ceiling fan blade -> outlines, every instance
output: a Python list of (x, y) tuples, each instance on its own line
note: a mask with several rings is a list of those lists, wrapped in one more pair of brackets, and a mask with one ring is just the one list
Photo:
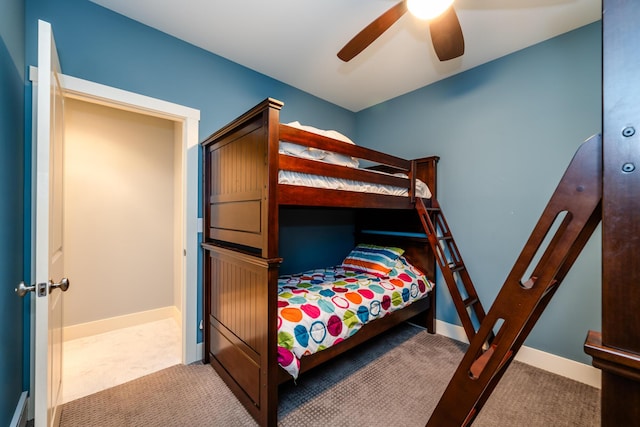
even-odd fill
[(455, 10), (452, 6), (441, 15), (430, 22), (430, 29), (431, 37), (434, 49), (440, 61), (446, 61), (463, 55), (465, 47), (463, 33)]
[(403, 15), (407, 12), (406, 2), (403, 0), (385, 12), (366, 27), (360, 32), (343, 47), (337, 55), (342, 60), (346, 62), (350, 61), (367, 47), (398, 20)]

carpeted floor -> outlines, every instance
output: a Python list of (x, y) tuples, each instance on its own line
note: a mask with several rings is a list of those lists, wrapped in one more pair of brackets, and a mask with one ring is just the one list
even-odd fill
[[(286, 384), (280, 389), (279, 426), (351, 426), (355, 425), (424, 426), (463, 354), (464, 345), (409, 325), (404, 325), (361, 347), (362, 351), (349, 353), (300, 378), (296, 384)], [(255, 422), (235, 398), (209, 365), (196, 364), (187, 366), (178, 365), (116, 387), (68, 403), (63, 406), (61, 426), (123, 427), (136, 426), (190, 427), (211, 426), (254, 426)], [(591, 387), (514, 361), (473, 425), (497, 427), (504, 426), (578, 426), (600, 426), (599, 390)]]

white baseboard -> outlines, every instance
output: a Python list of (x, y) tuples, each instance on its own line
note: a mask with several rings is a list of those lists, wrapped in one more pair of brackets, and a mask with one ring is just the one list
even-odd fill
[[(569, 378), (596, 388), (601, 388), (601, 371), (591, 366), (526, 346), (522, 346), (516, 355), (515, 360), (555, 374)], [(438, 334), (463, 342), (468, 343), (463, 327), (438, 320), (436, 320), (436, 330)]]
[(9, 427), (25, 427), (27, 422), (27, 402), (28, 392), (24, 390), (21, 394), (17, 405), (12, 419)]
[(161, 308), (120, 316), (89, 322), (64, 327), (63, 336), (65, 341), (112, 331), (145, 323), (171, 318), (175, 319), (178, 324), (181, 325), (181, 314), (177, 307), (173, 306), (170, 306)]

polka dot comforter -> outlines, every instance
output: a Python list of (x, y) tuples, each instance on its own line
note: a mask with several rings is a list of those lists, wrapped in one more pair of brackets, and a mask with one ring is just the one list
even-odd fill
[(423, 298), (434, 286), (417, 268), (409, 264), (404, 257), (399, 257), (387, 278), (381, 278), (370, 274), (347, 270), (341, 267), (314, 270), (299, 274), (283, 276), (279, 278), (278, 315), (278, 363), (295, 378), (299, 375), (300, 357), (318, 352), (342, 341), (357, 332), (364, 324), (408, 305), (413, 301)]

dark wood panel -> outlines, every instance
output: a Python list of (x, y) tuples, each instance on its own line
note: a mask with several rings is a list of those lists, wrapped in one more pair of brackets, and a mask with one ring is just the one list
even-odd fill
[(211, 165), (210, 184), (210, 192), (209, 196), (214, 197), (220, 195), (263, 191), (267, 172), (265, 163), (266, 149), (264, 141), (264, 129), (258, 128), (227, 144), (219, 146), (215, 149), (211, 148), (209, 152), (209, 161)]
[(638, 380), (624, 377), (610, 371), (605, 370), (602, 374), (602, 387), (603, 393), (610, 393), (610, 396), (602, 398), (601, 417), (602, 420), (601, 425), (614, 427), (638, 425), (638, 420), (640, 420), (640, 392), (638, 392)]
[(211, 356), (216, 358), (226, 371), (233, 373), (234, 380), (255, 404), (259, 404), (260, 400), (260, 371), (259, 358), (251, 357), (251, 353), (243, 349), (239, 342), (235, 339), (233, 335), (225, 335), (225, 329), (216, 327), (216, 323), (211, 325), (210, 332), (209, 350)]
[(263, 202), (267, 191), (266, 183), (268, 175), (266, 159), (267, 147), (265, 137), (266, 132), (261, 118), (255, 118), (246, 124), (246, 128), (241, 128), (229, 133), (223, 138), (206, 145), (205, 168), (205, 200), (209, 202), (205, 214), (205, 219), (210, 226), (206, 229), (205, 240), (227, 240), (242, 245), (260, 248), (264, 246), (267, 232)]
[(413, 160), (415, 165), (414, 169), (416, 178), (421, 180), (428, 185), (433, 197), (437, 199), (437, 165), (440, 158), (437, 156), (430, 156), (421, 158)]
[(247, 345), (259, 355), (265, 347), (267, 331), (265, 325), (268, 304), (267, 295), (267, 273), (268, 265), (247, 261), (256, 258), (242, 255), (235, 256), (217, 251), (212, 251), (210, 257), (210, 314), (237, 338)]
[(640, 2), (634, 1), (608, 1), (607, 12), (603, 17), (603, 137), (603, 297), (602, 340), (605, 345), (640, 353), (640, 334), (628, 331), (640, 331), (640, 278), (640, 200), (640, 104), (640, 85), (636, 83), (640, 66), (640, 56), (638, 52), (640, 44)]
[(205, 271), (205, 306), (207, 322), (205, 338), (205, 346), (208, 360), (255, 419), (262, 425), (275, 425), (277, 417), (277, 324), (277, 286), (278, 268), (282, 259), (268, 259), (208, 243), (203, 244), (208, 262)]
[(212, 204), (211, 209), (211, 227), (216, 228), (241, 231), (258, 234), (261, 233), (261, 200), (250, 200), (240, 202)]
[[(602, 323), (601, 346), (595, 350), (593, 364), (602, 369), (602, 404), (601, 417), (603, 426), (637, 425), (640, 417), (640, 365), (638, 355), (640, 351), (640, 263), (640, 220), (640, 134), (640, 86), (638, 79), (640, 40), (640, 2), (631, 0), (603, 0), (603, 58), (603, 198), (602, 221)], [(586, 349), (593, 344), (588, 338)]]

